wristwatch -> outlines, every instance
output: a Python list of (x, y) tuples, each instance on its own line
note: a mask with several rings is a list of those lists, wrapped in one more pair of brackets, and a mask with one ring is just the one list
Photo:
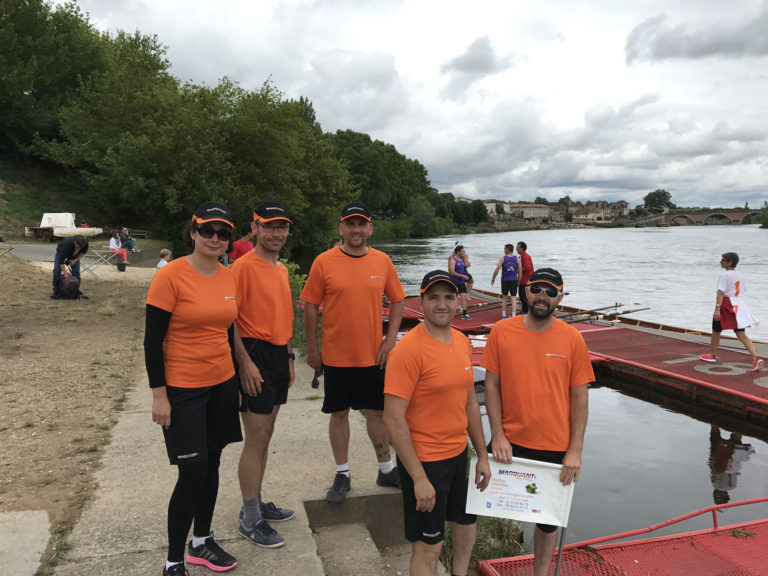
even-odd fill
[(291, 352), (289, 353), (288, 354), (288, 358), (295, 361), (295, 353)]

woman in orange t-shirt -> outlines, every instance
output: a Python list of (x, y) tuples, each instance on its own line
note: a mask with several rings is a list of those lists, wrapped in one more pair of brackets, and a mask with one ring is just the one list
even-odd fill
[(147, 296), (145, 338), (145, 359), (149, 382), (153, 395), (152, 420), (162, 426), (169, 462), (178, 466), (178, 479), (168, 506), (168, 532), (169, 550), (163, 576), (185, 576), (184, 548), (189, 530), (194, 520), (193, 537), (187, 548), (186, 562), (205, 566), (215, 571), (227, 571), (237, 566), (237, 560), (221, 549), (214, 540), (210, 529), (218, 490), (218, 474), (221, 452), (228, 443), (242, 440), (238, 414), (239, 392), (229, 345), (229, 334), (237, 315), (236, 286), (231, 272), (217, 261), (231, 247), (233, 223), (229, 209), (217, 202), (206, 202), (197, 209), (184, 235), (194, 251), (165, 265), (163, 272), (154, 277)]

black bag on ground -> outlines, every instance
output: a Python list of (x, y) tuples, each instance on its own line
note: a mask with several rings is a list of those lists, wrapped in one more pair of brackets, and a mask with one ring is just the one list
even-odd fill
[(120, 272), (125, 272), (126, 270), (126, 263), (124, 262), (118, 262), (116, 263), (117, 271)]
[(75, 276), (69, 276), (67, 277), (61, 277), (59, 285), (59, 296), (64, 299), (77, 299), (80, 294), (79, 285), (80, 287), (80, 280)]

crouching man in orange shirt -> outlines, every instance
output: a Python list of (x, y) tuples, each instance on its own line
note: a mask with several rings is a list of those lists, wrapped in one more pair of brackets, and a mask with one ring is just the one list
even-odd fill
[(476, 475), (478, 488), (485, 491), (490, 479), (490, 468), (483, 435), (480, 411), (474, 388), (470, 341), (462, 333), (450, 327), (458, 307), (458, 288), (448, 272), (437, 270), (424, 276), (420, 291), (424, 322), (405, 335), (390, 354), (385, 380), (384, 421), (396, 451), (403, 495), (405, 536), (413, 544), (410, 566), (410, 576), (437, 576), (446, 520), (452, 521), (453, 539), (453, 575), (466, 576), (476, 536), (476, 516), (465, 513), (468, 486), (467, 469), (468, 448), (467, 432), (478, 453)]

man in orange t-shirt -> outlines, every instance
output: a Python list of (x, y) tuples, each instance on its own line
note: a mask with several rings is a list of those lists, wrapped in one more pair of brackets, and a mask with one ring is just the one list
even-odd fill
[(480, 412), (474, 388), (471, 347), (467, 337), (450, 326), (459, 304), (459, 288), (447, 271), (435, 270), (424, 276), (420, 291), (424, 322), (406, 334), (390, 354), (385, 381), (384, 420), (396, 451), (403, 495), (405, 536), (412, 544), (410, 574), (436, 576), (447, 519), (452, 522), (453, 546), (453, 575), (466, 576), (476, 536), (476, 516), (465, 512), (468, 486), (467, 469), (467, 432), (474, 446), (479, 447), (476, 474), (478, 488), (484, 491), (490, 479), (490, 469), (483, 434)]
[[(485, 405), (491, 427), (492, 440), (488, 448), (497, 460), (509, 464), (513, 456), (561, 464), (560, 481), (565, 485), (578, 481), (588, 413), (587, 385), (595, 379), (584, 339), (577, 329), (554, 317), (555, 309), (563, 298), (563, 279), (558, 271), (551, 268), (541, 268), (533, 273), (527, 283), (528, 314), (498, 321), (488, 337), (482, 363), (485, 368)], [(534, 534), (534, 576), (546, 576), (557, 539), (557, 526), (537, 524)]]
[(251, 228), (256, 240), (255, 246), (233, 262), (230, 268), (236, 284), (239, 302), (234, 342), (235, 352), (244, 399), (241, 408), (245, 439), (238, 469), (239, 480), (243, 499), (239, 529), (240, 534), (259, 546), (273, 548), (282, 546), (285, 541), (268, 522), (287, 520), (293, 517), (294, 511), (261, 501), (261, 490), (267, 459), (269, 444), (280, 407), (287, 402), (288, 390), (295, 379), (292, 346), (293, 306), (288, 270), (279, 260), (279, 252), (285, 246), (292, 222), (285, 206), (277, 201), (265, 200), (256, 207)]
[[(498, 321), (490, 333), (481, 364), (486, 368), (486, 407), (491, 428), (492, 439), (489, 448), (496, 460), (511, 464), (513, 456), (562, 464), (560, 479), (564, 486), (577, 481), (580, 473), (583, 442), (588, 413), (588, 384), (595, 380), (584, 338), (576, 329), (553, 316), (556, 307), (563, 298), (563, 280), (558, 271), (544, 267), (533, 273), (527, 283), (528, 314)], [(534, 576), (546, 576), (557, 539), (556, 526), (538, 524), (534, 534)]]
[[(354, 201), (343, 207), (339, 229), (344, 244), (321, 253), (313, 263), (301, 296), (305, 303), (304, 320), (307, 344), (307, 363), (317, 372), (323, 369), (325, 395), (322, 412), (330, 414), (329, 435), (336, 466), (335, 480), (325, 496), (329, 503), (341, 503), (352, 485), (348, 462), (349, 428), (349, 409), (365, 409), (367, 430), (374, 447), (379, 465), (377, 485), (399, 487), (399, 476), (391, 457), (387, 432), (382, 419), (384, 403), (384, 367), (388, 356), (395, 344), (403, 314), (405, 293), (392, 262), (386, 254), (366, 245), (373, 231), (370, 212), (364, 202)], [(391, 304), (386, 337), (382, 341), (382, 294), (386, 295)], [(319, 307), (323, 304), (322, 354), (318, 343)]]

